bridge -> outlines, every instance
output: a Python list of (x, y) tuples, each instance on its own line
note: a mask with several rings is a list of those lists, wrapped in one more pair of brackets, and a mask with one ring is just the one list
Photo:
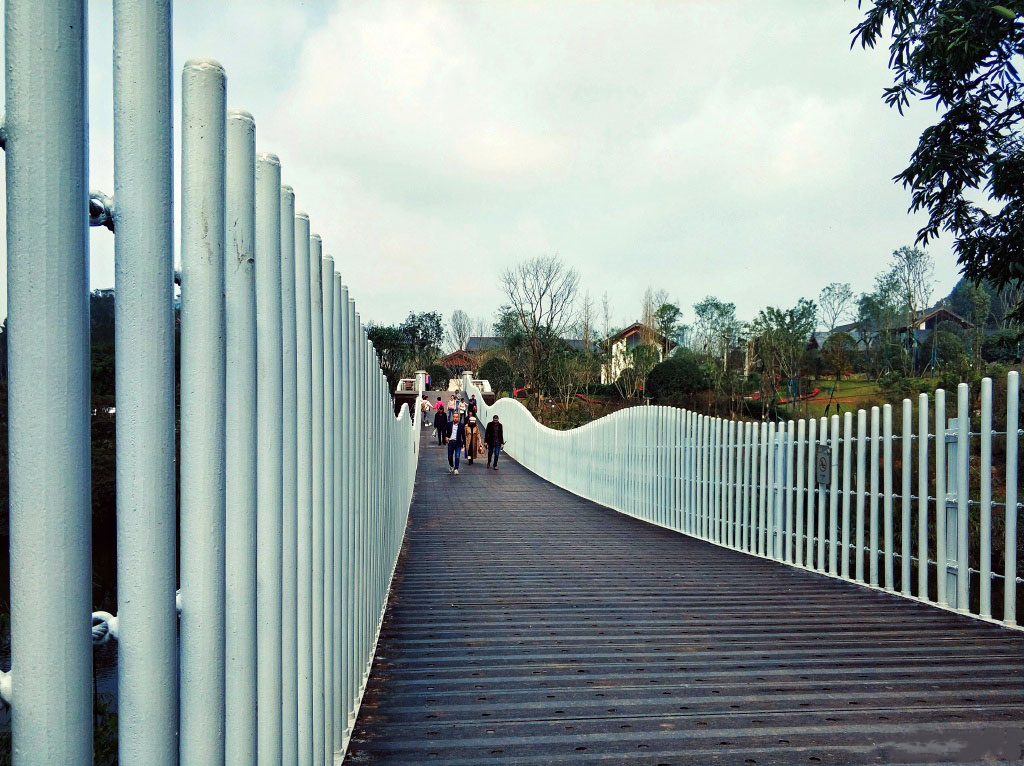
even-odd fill
[[(566, 433), (545, 429), (516, 401), (482, 402), (481, 417), (501, 416), (512, 459), (498, 473), (475, 466), (451, 477), (406, 406), (397, 414), (354, 301), (297, 200), (275, 155), (256, 151), (254, 119), (227, 106), (226, 71), (213, 60), (190, 60), (182, 71), (180, 218), (174, 208), (170, 0), (114, 0), (114, 193), (88, 189), (85, 0), (8, 0), (6, 7), (7, 100), (2, 136), (7, 164), (11, 668), (0, 676), (17, 766), (81, 766), (93, 762), (92, 644), (117, 641), (118, 762), (123, 765), (402, 763), (748, 763), (969, 762), (1019, 758), (1024, 729), (1018, 562), (1019, 374), (955, 389), (828, 419), (742, 423), (666, 407), (634, 407)], [(91, 600), (88, 236), (89, 225), (108, 227), (116, 243), (117, 614), (93, 611)], [(176, 374), (173, 302), (175, 225), (180, 226), (181, 341)]]

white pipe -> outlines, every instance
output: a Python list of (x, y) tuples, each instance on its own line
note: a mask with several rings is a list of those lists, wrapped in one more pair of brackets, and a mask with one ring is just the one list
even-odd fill
[(297, 463), (298, 459), (297, 426), (297, 361), (295, 243), (295, 212), (294, 193), (290, 186), (281, 186), (281, 243), (280, 247), (281, 287), (282, 387), (282, 496), (281, 619), (282, 689), (281, 698), (282, 732), (282, 766), (296, 766), (298, 757), (297, 720), (298, 716), (297, 613), (297, 517), (298, 502)]
[(869, 581), (872, 586), (877, 586), (879, 582), (878, 573), (879, 521), (878, 499), (879, 495), (878, 480), (879, 445), (879, 408), (874, 405), (871, 409), (870, 432), (870, 466), (869, 474), (870, 478), (869, 499), (870, 514), (869, 531)]
[(959, 383), (957, 394), (957, 462), (956, 469), (957, 491), (956, 497), (957, 509), (957, 609), (964, 612), (969, 611), (969, 585), (970, 581), (968, 536), (969, 532), (969, 487), (970, 427), (969, 386), (965, 383)]
[(1019, 415), (1019, 372), (1010, 371), (1007, 378), (1006, 443), (1006, 472), (1004, 562), (1004, 604), (1003, 621), (1010, 625), (1017, 625), (1016, 615), (1017, 539), (1018, 487), (1018, 454), (1020, 437), (1018, 421)]
[[(980, 616), (991, 618), (991, 579), (992, 575), (991, 554), (992, 516), (992, 378), (986, 377), (981, 380), (980, 445), (980, 485), (979, 508), (980, 512), (979, 569), (979, 584)], [(1009, 588), (1013, 583), (1006, 583)]]
[(87, 229), (86, 10), (83, 0), (6, 0), (6, 104), (8, 361), (12, 682), (17, 698), (12, 707), (13, 763), (17, 766), (82, 766), (92, 763), (92, 650), (89, 634), (92, 590), (91, 559), (88, 239)]
[[(335, 393), (334, 388), (334, 260), (328, 256), (321, 262), (323, 373), (323, 489), (322, 568), (323, 573), (322, 600), (323, 617), (321, 626), (323, 701), (322, 722), (316, 722), (323, 733), (325, 760), (331, 763), (335, 747), (334, 732), (334, 660), (333, 651), (335, 635), (334, 590), (335, 561), (334, 448)], [(395, 480), (401, 481), (402, 477), (396, 475)]]
[(947, 504), (946, 467), (945, 463), (946, 453), (945, 435), (947, 430), (945, 411), (945, 391), (937, 388), (935, 395), (935, 476), (936, 494), (935, 498), (936, 516), (936, 573), (937, 600), (940, 605), (948, 606), (948, 595), (946, 591), (948, 564), (946, 554), (946, 522)]
[(901, 594), (906, 595), (911, 595), (912, 547), (911, 504), (912, 444), (912, 404), (910, 399), (904, 399), (902, 415), (901, 466)]
[(256, 437), (257, 401), (254, 253), (255, 223), (254, 196), (255, 174), (255, 126), (251, 114), (240, 110), (230, 110), (227, 121), (227, 142), (224, 274), (226, 348), (226, 448), (225, 617), (226, 623), (225, 766), (250, 766), (256, 759), (256, 479)]
[(278, 766), (282, 761), (282, 731), (281, 710), (282, 688), (281, 623), (283, 460), (282, 411), (283, 399), (281, 264), (281, 165), (276, 155), (262, 153), (258, 156), (255, 172), (256, 228), (255, 238), (257, 357), (257, 495), (256, 499), (257, 539), (257, 657), (258, 766)]
[(850, 534), (851, 512), (850, 498), (851, 492), (851, 474), (853, 438), (853, 417), (851, 412), (847, 411), (843, 417), (843, 449), (842, 482), (841, 557), (841, 576), (845, 579), (850, 579), (850, 546), (851, 538)]
[(295, 275), (297, 468), (296, 569), (297, 573), (296, 620), (297, 672), (297, 766), (313, 766), (313, 679), (312, 615), (313, 611), (312, 583), (313, 579), (313, 374), (310, 293), (310, 224), (308, 215), (299, 211), (295, 216), (294, 263)]
[(185, 64), (182, 81), (181, 260), (182, 269), (180, 510), (181, 546), (180, 695), (180, 759), (183, 764), (219, 764), (224, 762), (225, 628), (224, 602), (225, 592), (225, 317), (224, 310), (225, 156), (225, 74), (219, 63), (196, 59)]
[(831, 415), (830, 424), (830, 466), (829, 509), (828, 560), (829, 574), (837, 575), (838, 565), (838, 537), (837, 533), (838, 519), (838, 498), (840, 442), (839, 415)]
[(324, 344), (322, 271), (323, 267), (321, 236), (312, 233), (309, 243), (309, 281), (307, 286), (309, 298), (311, 337), (311, 369), (312, 398), (311, 402), (312, 474), (311, 558), (312, 566), (311, 589), (311, 673), (312, 705), (311, 709), (312, 763), (318, 766), (324, 762), (325, 754), (324, 728), (324, 585), (325, 465), (324, 461), (325, 443), (324, 428), (325, 399)]
[(929, 580), (928, 517), (928, 480), (929, 400), (927, 394), (921, 393), (919, 397), (918, 426), (918, 546), (918, 597), (923, 600), (929, 599)]
[(892, 406), (886, 403), (883, 407), (883, 512), (884, 550), (884, 586), (887, 591), (892, 591), (894, 587), (894, 536), (892, 488)]
[(174, 766), (177, 762), (177, 720), (178, 710), (176, 580), (175, 394), (173, 288), (173, 194), (171, 64), (171, 0), (115, 0), (113, 5), (114, 101), (115, 347), (120, 351), (115, 358), (117, 451), (118, 651), (118, 760), (124, 766)]

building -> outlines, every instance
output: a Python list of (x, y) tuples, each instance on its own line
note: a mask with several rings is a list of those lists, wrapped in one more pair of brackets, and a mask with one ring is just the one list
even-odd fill
[(651, 328), (639, 322), (634, 323), (608, 338), (606, 342), (611, 345), (610, 362), (601, 366), (601, 384), (614, 383), (629, 365), (628, 358), (628, 352), (637, 345), (645, 343), (656, 349), (658, 362), (663, 361), (666, 348), (670, 354), (677, 344)]
[[(914, 330), (914, 334), (917, 341), (923, 341), (937, 325), (947, 321), (952, 322), (967, 330), (973, 329), (975, 325), (957, 314), (945, 306), (937, 305), (926, 310), (918, 320)], [(904, 336), (907, 331), (906, 323), (897, 323), (887, 328), (880, 328), (868, 333), (862, 332), (859, 322), (853, 322), (837, 326), (831, 331), (823, 331), (815, 332), (813, 337), (821, 347), (829, 335), (836, 333), (844, 333), (852, 337), (855, 342), (864, 346), (871, 346), (877, 334), (886, 331), (894, 333), (899, 336)]]

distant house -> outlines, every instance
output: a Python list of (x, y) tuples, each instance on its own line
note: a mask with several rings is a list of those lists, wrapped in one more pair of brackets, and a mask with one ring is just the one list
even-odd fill
[[(927, 336), (938, 324), (949, 321), (957, 324), (965, 329), (973, 329), (975, 325), (957, 314), (945, 306), (937, 305), (926, 310), (919, 319), (914, 330), (915, 338), (919, 341), (924, 340)], [(836, 326), (831, 332), (827, 331), (816, 332), (813, 336), (820, 347), (828, 336), (834, 333), (845, 333), (851, 336), (855, 342), (868, 346), (872, 344), (874, 334), (886, 331), (905, 336), (907, 330), (906, 323), (896, 323), (886, 328), (879, 328), (871, 333), (866, 337), (860, 330), (859, 323), (854, 322)]]
[(670, 353), (677, 344), (651, 328), (639, 322), (634, 323), (608, 338), (606, 342), (611, 344), (610, 362), (602, 365), (601, 374), (601, 384), (614, 383), (629, 365), (627, 354), (629, 350), (642, 343), (647, 343), (656, 349), (659, 363), (664, 359), (663, 349), (668, 348)]
[(476, 366), (476, 360), (472, 354), (462, 350), (457, 350), (440, 358), (440, 363), (457, 377), (467, 370), (473, 371)]

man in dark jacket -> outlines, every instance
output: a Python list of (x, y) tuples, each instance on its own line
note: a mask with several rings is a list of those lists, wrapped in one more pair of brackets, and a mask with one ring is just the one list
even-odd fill
[(504, 444), (502, 424), (499, 421), (498, 415), (494, 415), (491, 422), (487, 426), (485, 431), (484, 442), (488, 450), (488, 457), (487, 466), (491, 467), (493, 459), (493, 469), (498, 471), (498, 459)]
[(447, 417), (444, 408), (435, 409), (433, 425), (436, 431), (439, 445), (443, 446), (446, 442), (446, 434), (448, 426)]
[(446, 429), (446, 434), (448, 438), (448, 454), (449, 472), (458, 475), (461, 452), (465, 442), (465, 423), (461, 421), (461, 414), (457, 411), (452, 414), (452, 422), (447, 424)]

